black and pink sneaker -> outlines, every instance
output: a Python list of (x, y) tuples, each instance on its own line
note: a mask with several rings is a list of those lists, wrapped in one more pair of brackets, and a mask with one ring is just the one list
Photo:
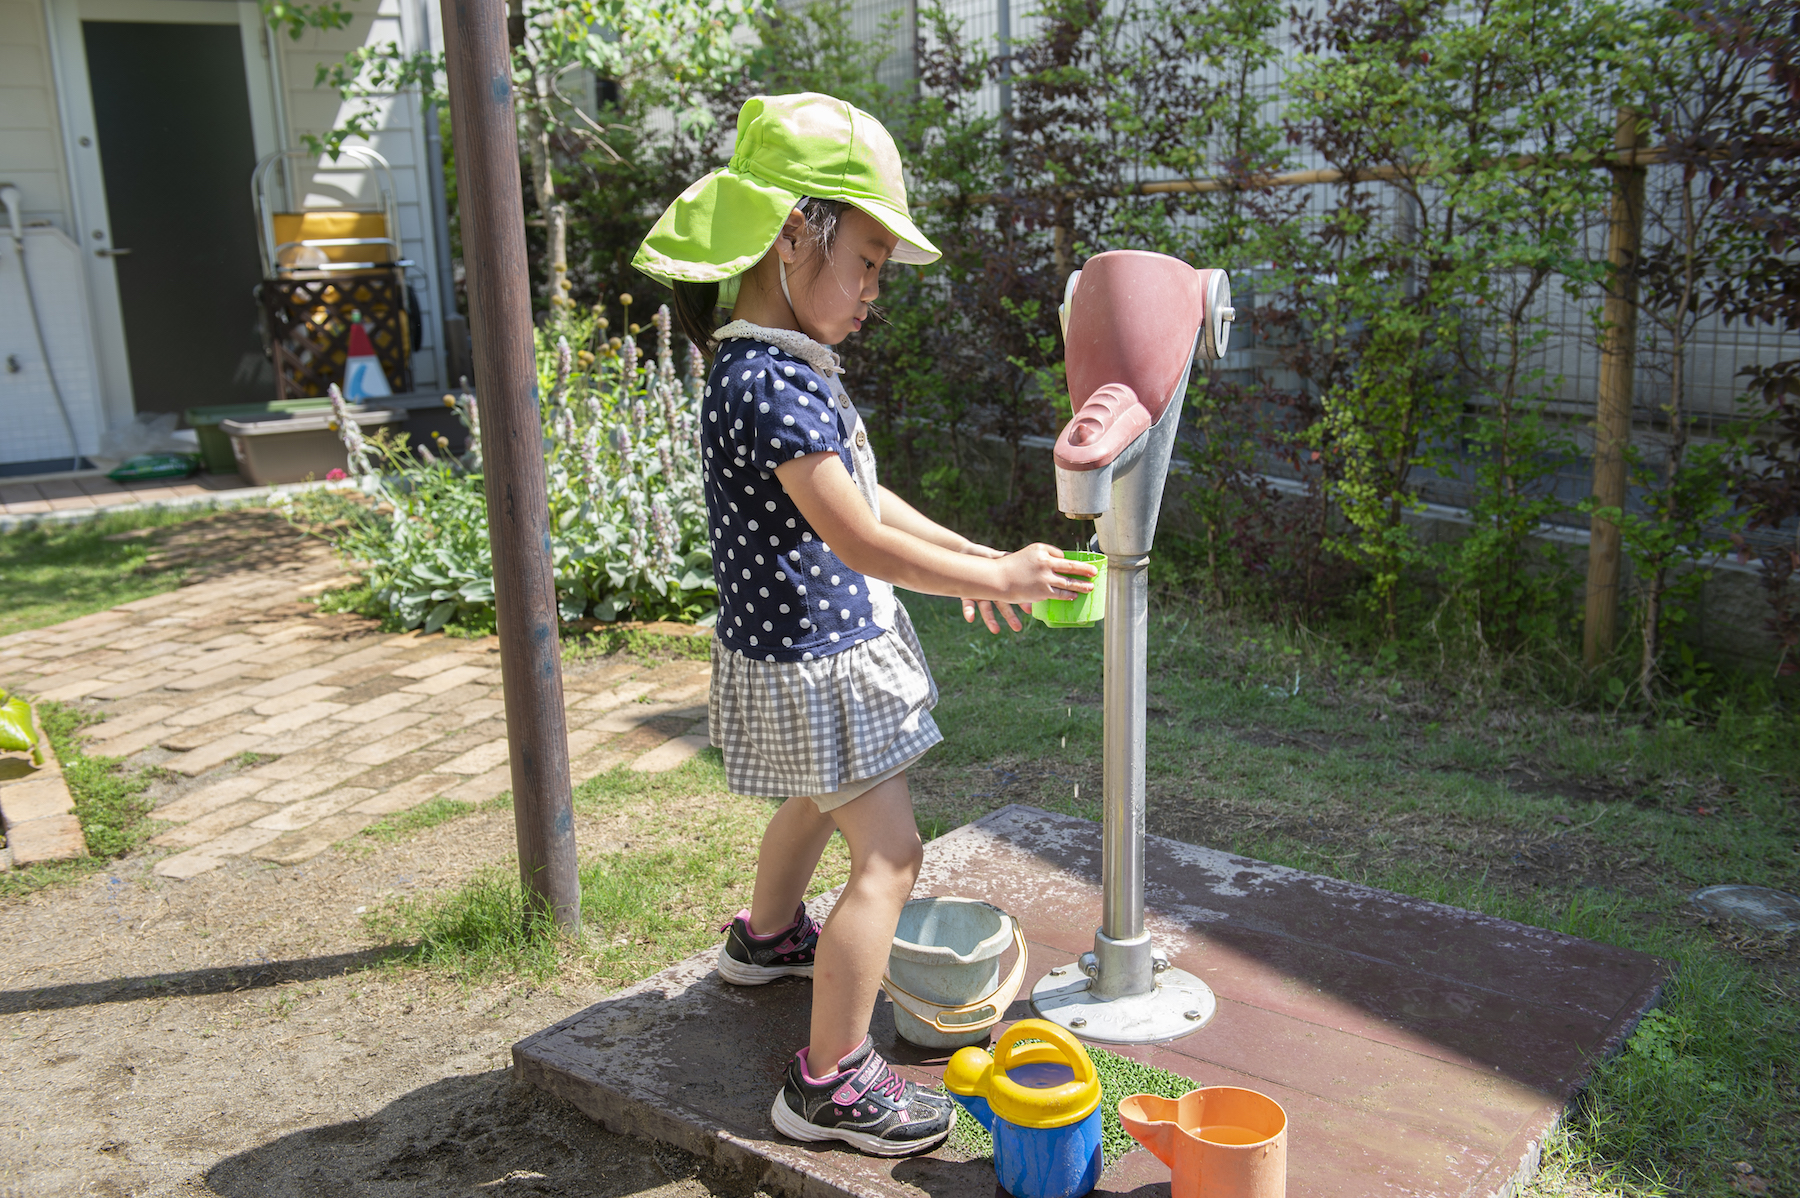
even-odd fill
[(838, 1062), (838, 1071), (820, 1079), (809, 1075), (807, 1049), (802, 1049), (789, 1064), (783, 1086), (775, 1100), (770, 1114), (777, 1131), (790, 1138), (808, 1143), (836, 1139), (874, 1156), (899, 1156), (927, 1149), (946, 1139), (956, 1120), (956, 1104), (947, 1094), (903, 1080), (874, 1049), (872, 1038), (866, 1037), (858, 1049)]
[(820, 927), (801, 904), (794, 923), (786, 928), (761, 937), (752, 932), (749, 910), (741, 910), (723, 930), (727, 937), (719, 955), (718, 971), (726, 981), (738, 985), (761, 985), (785, 976), (812, 977)]

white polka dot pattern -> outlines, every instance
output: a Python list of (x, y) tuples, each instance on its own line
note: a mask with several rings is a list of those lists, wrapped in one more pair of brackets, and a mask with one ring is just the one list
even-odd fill
[[(779, 463), (813, 453), (834, 452), (854, 477), (857, 467), (847, 439), (854, 416), (847, 403), (822, 410), (816, 400), (831, 389), (810, 365), (773, 346), (741, 337), (723, 342), (702, 403), (705, 483), (709, 522), (714, 532), (715, 576), (720, 585), (719, 640), (730, 650), (744, 652), (755, 646), (755, 660), (798, 663), (834, 655), (884, 635), (888, 630), (875, 616), (865, 579), (844, 565), (812, 531), (774, 472)], [(754, 553), (754, 566), (736, 556), (734, 546), (751, 549), (749, 538), (731, 525), (762, 534), (757, 521), (733, 520), (740, 503), (766, 520), (769, 554)], [(832, 628), (821, 627), (807, 612), (824, 613)], [(771, 601), (756, 614), (753, 597)]]

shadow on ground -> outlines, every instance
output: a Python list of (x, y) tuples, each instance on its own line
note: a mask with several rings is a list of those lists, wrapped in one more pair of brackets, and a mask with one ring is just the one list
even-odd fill
[(207, 1189), (226, 1198), (310, 1198), (320, 1195), (392, 1198), (538, 1194), (601, 1198), (653, 1193), (663, 1198), (745, 1198), (755, 1187), (743, 1179), (717, 1175), (698, 1158), (669, 1147), (608, 1132), (562, 1100), (511, 1081), (509, 1071), (497, 1070), (434, 1082), (398, 1098), (367, 1118), (298, 1131), (221, 1161), (203, 1176)]
[(237, 992), (270, 987), (293, 981), (314, 981), (372, 967), (409, 951), (405, 945), (295, 959), (252, 962), (237, 966), (214, 967), (0, 992), (0, 1015), (148, 999), (162, 999)]

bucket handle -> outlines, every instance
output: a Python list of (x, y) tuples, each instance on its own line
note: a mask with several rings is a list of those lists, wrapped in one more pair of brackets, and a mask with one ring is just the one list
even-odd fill
[[(938, 1031), (947, 1034), (982, 1030), (999, 1022), (1022, 986), (1027, 962), (1028, 950), (1020, 921), (1007, 913), (1017, 953), (1015, 964), (1008, 976), (986, 996), (958, 1006), (947, 1006), (916, 996), (899, 985), (884, 971), (881, 984), (893, 1003)], [(945, 1024), (941, 1016), (970, 1014), (991, 1007), (989, 1013), (974, 1021)]]

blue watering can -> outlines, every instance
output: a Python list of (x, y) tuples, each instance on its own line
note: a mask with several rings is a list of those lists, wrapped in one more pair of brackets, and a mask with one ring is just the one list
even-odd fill
[(992, 1056), (976, 1046), (959, 1049), (945, 1068), (944, 1087), (993, 1135), (994, 1163), (1000, 1186), (1015, 1198), (1080, 1198), (1095, 1188), (1102, 1170), (1100, 1086), (1092, 1061), (1079, 1041), (1063, 1027), (1037, 1018), (1015, 1022), (999, 1039)]

